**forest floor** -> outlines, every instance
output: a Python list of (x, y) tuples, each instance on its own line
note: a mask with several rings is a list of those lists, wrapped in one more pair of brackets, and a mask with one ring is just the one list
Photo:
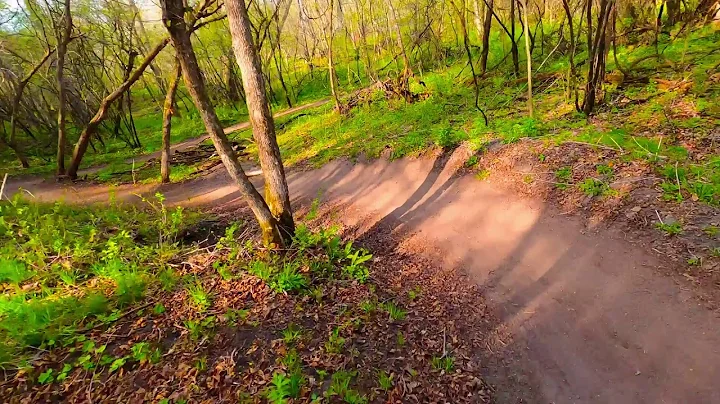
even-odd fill
[[(351, 162), (342, 158), (312, 170), (291, 170), (288, 177), (293, 203), (303, 211), (317, 198), (320, 203), (319, 217), (343, 225), (347, 237), (360, 240), (360, 245), (375, 251), (387, 251), (379, 257), (416, 256), (434, 264), (424, 268), (439, 268), (468, 278), (449, 277), (445, 284), (433, 286), (454, 295), (460, 281), (479, 286), (482, 295), (475, 295), (480, 320), (457, 323), (458, 328), (474, 330), (479, 340), (475, 346), (485, 379), (493, 385), (497, 402), (716, 402), (720, 397), (713, 383), (720, 377), (720, 320), (711, 308), (717, 307), (716, 287), (695, 283), (682, 266), (649, 247), (658, 235), (632, 227), (633, 220), (604, 223), (564, 210), (561, 201), (554, 200), (552, 184), (521, 181), (539, 160), (526, 150), (530, 141), (490, 149), (481, 158), (495, 163), (491, 174), (478, 179), (464, 164), (473, 153), (464, 146), (444, 153), (440, 149), (418, 158), (362, 160)], [(8, 189), (24, 188), (40, 199), (90, 202), (107, 200), (110, 188), (115, 198), (133, 200), (140, 194), (164, 193), (167, 203), (231, 214), (244, 205), (234, 185), (219, 165), (198, 178), (179, 184), (124, 184), (112, 187), (100, 184), (80, 183), (68, 187), (50, 182), (20, 182), (12, 180)], [(454, 308), (465, 313), (473, 303), (465, 299)], [(582, 154), (586, 147), (578, 144), (576, 153)], [(486, 303), (493, 315), (484, 315)]]
[[(430, 327), (423, 335), (450, 332), (460, 346), (456, 374), (474, 374), (479, 365), (484, 379), (492, 385), (496, 402), (619, 402), (720, 402), (720, 392), (713, 383), (720, 377), (720, 209), (720, 110), (716, 101), (720, 93), (720, 26), (694, 33), (688, 40), (663, 42), (661, 56), (652, 47), (621, 48), (619, 58), (634, 74), (625, 78), (611, 62), (603, 104), (590, 119), (579, 114), (568, 100), (563, 61), (551, 62), (535, 76), (536, 116), (526, 116), (524, 79), (511, 80), (500, 72), (483, 78), (480, 98), (491, 120), (487, 126), (472, 104), (472, 90), (460, 62), (412, 80), (411, 88), (418, 97), (412, 104), (378, 91), (341, 116), (327, 106), (277, 119), (278, 138), (296, 211), (315, 211), (324, 222), (341, 226), (343, 235), (376, 254), (373, 266), (382, 282), (389, 280), (394, 297), (414, 295), (417, 279), (431, 306), (417, 309), (418, 323)], [(164, 194), (167, 204), (208, 210), (222, 217), (233, 218), (244, 205), (235, 187), (202, 137), (182, 144), (173, 167), (177, 184), (159, 185), (157, 159), (148, 156), (88, 174), (88, 181), (65, 185), (34, 177), (11, 177), (7, 189), (12, 194), (23, 188), (38, 199), (89, 203), (116, 199), (138, 201), (138, 195)], [(484, 383), (474, 379), (453, 382), (440, 378), (418, 387), (449, 386), (444, 397), (468, 390), (487, 399)], [(242, 143), (247, 169), (254, 170), (254, 148), (247, 132), (236, 132), (233, 140)], [(420, 352), (439, 348), (435, 337), (428, 344), (420, 337), (412, 347)], [(431, 389), (416, 395), (422, 401)], [(260, 189), (262, 177), (252, 179)]]

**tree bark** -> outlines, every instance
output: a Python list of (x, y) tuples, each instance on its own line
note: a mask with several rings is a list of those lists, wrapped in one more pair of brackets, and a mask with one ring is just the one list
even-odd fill
[(248, 203), (260, 225), (265, 243), (283, 245), (284, 240), (279, 229), (278, 223), (260, 194), (251, 183), (240, 165), (207, 94), (206, 88), (190, 38), (190, 32), (184, 18), (184, 8), (183, 0), (162, 0), (161, 4), (164, 24), (171, 36), (180, 63), (185, 84), (202, 118), (206, 128), (220, 157), (230, 176), (238, 186), (242, 195)]
[(64, 23), (62, 35), (58, 38), (57, 53), (57, 64), (58, 100), (58, 113), (57, 117), (58, 125), (57, 171), (58, 176), (65, 174), (65, 150), (67, 141), (66, 136), (66, 108), (65, 104), (67, 89), (64, 74), (65, 57), (67, 52), (67, 46), (70, 40), (72, 29), (72, 19), (70, 7), (70, 0), (65, 0), (64, 5)]
[(527, 64), (528, 106), (529, 116), (532, 118), (534, 115), (533, 94), (532, 73), (532, 52), (530, 42), (529, 22), (528, 15), (528, 4), (527, 0), (520, 0), (523, 8), (525, 41)]
[[(611, 13), (615, 5), (615, 0), (601, 0), (597, 24), (594, 35), (591, 32), (588, 37), (592, 45), (589, 50), (589, 59), (588, 77), (586, 85), (585, 96), (582, 107), (583, 112), (589, 116), (593, 111), (597, 102), (597, 93), (603, 82), (605, 75), (605, 68), (607, 52), (607, 27)], [(588, 23), (588, 29), (591, 25), (591, 11), (587, 11)], [(590, 4), (587, 9), (590, 10)]]
[(67, 174), (72, 179), (76, 179), (79, 166), (86, 151), (91, 138), (97, 131), (100, 125), (108, 115), (108, 111), (113, 102), (120, 98), (142, 75), (145, 70), (148, 66), (169, 42), (169, 38), (164, 38), (146, 57), (138, 68), (127, 81), (124, 82), (110, 94), (102, 100), (99, 108), (95, 115), (84, 129), (75, 147), (71, 164)]
[(182, 72), (179, 60), (176, 56), (174, 64), (173, 75), (169, 84), (164, 102), (163, 113), (162, 136), (161, 169), (161, 179), (162, 183), (170, 183), (170, 141), (172, 116), (174, 115), (174, 103), (180, 77)]
[(510, 0), (510, 15), (511, 47), (511, 52), (513, 64), (513, 68), (515, 76), (519, 76), (519, 50), (517, 44), (515, 27), (516, 27), (515, 11), (516, 11), (516, 0)]
[(286, 242), (290, 243), (295, 230), (287, 183), (278, 145), (276, 138), (274, 122), (266, 96), (259, 58), (252, 40), (249, 17), (246, 9), (244, 0), (226, 0), (225, 5), (227, 13), (234, 51), (241, 72), (248, 110), (254, 138), (258, 149), (260, 163), (265, 179), (265, 199), (272, 214), (280, 225), (282, 235)]
[(494, 0), (487, 0), (483, 25), (482, 50), (480, 64), (483, 73), (487, 72), (487, 65), (489, 53), (490, 37), (493, 13)]

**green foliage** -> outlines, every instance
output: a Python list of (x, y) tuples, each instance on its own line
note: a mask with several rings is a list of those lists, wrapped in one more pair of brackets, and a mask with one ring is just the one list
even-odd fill
[(212, 298), (199, 281), (197, 281), (187, 286), (187, 292), (194, 306), (201, 312), (206, 311), (212, 304)]
[(572, 175), (572, 167), (565, 166), (555, 171), (555, 177), (557, 182), (556, 187), (559, 189), (563, 190), (567, 188), (571, 179)]
[(479, 170), (475, 175), (475, 178), (480, 181), (484, 181), (489, 178), (490, 174), (490, 170), (486, 169), (481, 169), (483, 170)]
[(346, 371), (345, 370), (334, 372), (331, 378), (331, 382), (329, 387), (325, 393), (325, 397), (337, 397), (349, 404), (357, 404), (366, 403), (368, 400), (355, 390), (350, 387), (353, 380), (357, 375), (357, 371)]
[(284, 329), (282, 333), (284, 342), (289, 345), (294, 343), (302, 338), (302, 329), (296, 325), (291, 323), (286, 329)]
[(603, 196), (611, 194), (611, 190), (609, 186), (603, 181), (593, 178), (587, 178), (581, 182), (577, 185), (578, 189), (584, 193), (589, 196)]
[(670, 223), (671, 224), (660, 222), (655, 223), (655, 225), (658, 229), (662, 231), (667, 235), (671, 236), (681, 234), (683, 231), (682, 224), (678, 222)]
[(345, 345), (346, 339), (340, 335), (341, 327), (335, 327), (330, 334), (328, 341), (325, 344), (325, 348), (328, 353), (332, 353), (337, 354), (341, 353)]
[(396, 303), (392, 301), (385, 302), (381, 306), (384, 311), (387, 312), (391, 320), (401, 321), (405, 319), (407, 312), (396, 304)]
[(57, 203), (53, 204), (30, 202), (18, 197), (0, 204), (0, 282), (15, 286), (14, 292), (0, 296), (0, 362), (16, 360), (28, 346), (38, 347), (72, 336), (77, 329), (93, 323), (114, 321), (119, 314), (118, 309), (142, 299), (150, 288), (155, 288), (167, 267), (165, 263), (181, 249), (175, 240), (177, 234), (185, 227), (193, 224), (193, 217), (180, 210), (171, 211), (164, 208), (159, 195), (152, 205), (119, 207), (114, 205), (82, 207)]
[(271, 288), (278, 292), (294, 292), (302, 290), (306, 288), (308, 283), (307, 277), (299, 272), (299, 264), (296, 262), (290, 262), (285, 264), (280, 272), (276, 275), (274, 279), (270, 284)]
[(454, 358), (450, 356), (445, 356), (441, 357), (432, 357), (432, 365), (434, 369), (444, 371), (445, 373), (449, 373), (454, 370), (455, 365)]
[(392, 389), (393, 385), (393, 381), (394, 375), (392, 374), (388, 374), (382, 370), (378, 370), (377, 377), (378, 387), (384, 391), (388, 391)]

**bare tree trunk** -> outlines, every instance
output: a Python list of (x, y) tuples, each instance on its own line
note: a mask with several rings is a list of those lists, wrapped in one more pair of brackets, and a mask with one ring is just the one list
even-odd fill
[(490, 38), (494, 4), (494, 0), (487, 0), (483, 25), (482, 48), (480, 66), (484, 74), (487, 70), (487, 65), (489, 53)]
[(67, 46), (70, 40), (72, 29), (72, 19), (70, 7), (70, 0), (65, 0), (64, 7), (64, 23), (62, 37), (58, 38), (57, 55), (57, 65), (58, 99), (58, 137), (57, 160), (57, 176), (65, 175), (65, 151), (67, 139), (66, 138), (66, 107), (65, 105), (67, 89), (64, 74), (65, 57), (67, 52)]
[[(594, 109), (597, 101), (597, 93), (603, 82), (605, 75), (605, 67), (607, 52), (607, 27), (611, 13), (615, 4), (615, 0), (601, 0), (597, 26), (594, 35), (590, 32), (589, 37), (592, 45), (589, 51), (589, 60), (588, 77), (586, 85), (585, 96), (582, 107), (583, 112), (587, 115), (590, 115)], [(587, 13), (589, 29), (592, 20), (590, 6), (589, 4)]]
[(403, 59), (404, 75), (412, 75), (412, 70), (409, 59), (406, 52), (404, 42), (402, 38), (402, 34), (399, 23), (398, 19), (397, 14), (391, 0), (386, 0), (386, 3), (390, 11), (390, 15), (392, 18), (393, 26), (395, 33), (396, 37), (397, 45), (400, 49), (401, 54)]
[(99, 108), (95, 115), (84, 129), (75, 147), (71, 164), (67, 174), (72, 179), (76, 179), (79, 166), (86, 151), (90, 140), (106, 117), (110, 106), (141, 77), (143, 73), (148, 66), (169, 42), (169, 38), (164, 38), (146, 57), (138, 68), (127, 81), (123, 82), (120, 86), (102, 100)]
[(463, 38), (463, 43), (473, 79), (475, 97), (474, 101), (476, 109), (480, 111), (484, 119), (486, 127), (488, 124), (488, 120), (486, 115), (479, 105), (479, 85), (472, 58), (470, 47), (469, 33), (467, 28), (466, 7), (465, 0), (460, 0), (460, 5), (456, 5), (455, 0), (453, 0), (451, 4), (455, 10), (460, 21)]
[(238, 186), (241, 193), (248, 203), (260, 225), (265, 243), (283, 245), (284, 241), (277, 221), (260, 194), (251, 183), (240, 165), (207, 94), (206, 88), (190, 38), (190, 32), (184, 18), (185, 7), (182, 0), (162, 0), (161, 3), (164, 23), (172, 38), (181, 66), (185, 84), (193, 99), (216, 149), (230, 176)]
[(21, 148), (17, 143), (16, 139), (17, 119), (17, 115), (23, 93), (28, 83), (55, 51), (54, 49), (48, 49), (44, 56), (18, 84), (15, 88), (15, 93), (11, 107), (10, 128), (10, 133), (7, 144), (15, 153), (22, 166), (26, 169), (30, 167), (28, 160)]
[(481, 5), (481, 0), (471, 0), (473, 3), (473, 19), (477, 33), (479, 39), (483, 34), (483, 11)]
[(513, 64), (513, 68), (515, 76), (519, 76), (519, 50), (517, 44), (515, 26), (516, 28), (516, 16), (515, 18), (516, 2), (518, 0), (510, 0), (511, 4), (510, 5), (511, 39), (511, 51)]
[(668, 26), (671, 27), (677, 23), (680, 19), (680, 4), (681, 4), (680, 0), (666, 0), (667, 11), (668, 19)]
[(527, 63), (528, 104), (529, 117), (534, 117), (533, 93), (532, 76), (532, 54), (530, 42), (530, 38), (529, 25), (527, 0), (521, 0), (522, 5), (523, 9), (525, 42)]
[(568, 84), (571, 94), (568, 95), (574, 98), (574, 102), (577, 112), (581, 111), (578, 101), (578, 93), (576, 79), (576, 68), (574, 60), (576, 49), (576, 40), (574, 32), (574, 28), (573, 17), (567, 0), (562, 0), (563, 7), (568, 21), (570, 36), (569, 65), (569, 73)]
[(174, 63), (173, 75), (169, 84), (164, 102), (163, 113), (162, 136), (161, 169), (161, 179), (162, 183), (170, 183), (170, 141), (172, 117), (175, 113), (174, 108), (175, 97), (177, 90), (179, 81), (181, 74), (181, 67), (177, 56)]
[(290, 244), (295, 228), (285, 174), (276, 138), (274, 122), (265, 91), (259, 57), (253, 44), (249, 17), (246, 9), (244, 0), (226, 0), (225, 4), (233, 45), (233, 49), (240, 69), (247, 102), (249, 117), (258, 151), (260, 163), (265, 179), (265, 199), (272, 214), (276, 219), (280, 227), (282, 237)]
[(327, 29), (323, 24), (323, 29), (328, 50), (328, 63), (329, 77), (331, 92), (334, 102), (335, 110), (341, 113), (342, 107), (339, 98), (337, 87), (338, 83), (337, 73), (335, 68), (333, 51), (334, 27), (334, 6), (335, 0), (330, 0), (329, 9), (329, 23)]

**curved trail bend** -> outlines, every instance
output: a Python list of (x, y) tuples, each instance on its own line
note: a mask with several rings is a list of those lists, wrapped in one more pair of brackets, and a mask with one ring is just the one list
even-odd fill
[[(693, 293), (660, 273), (664, 263), (641, 247), (633, 245), (611, 230), (588, 231), (578, 219), (561, 214), (541, 201), (524, 199), (489, 182), (480, 182), (470, 176), (454, 175), (461, 157), (445, 159), (407, 159), (390, 162), (383, 159), (367, 162), (335, 161), (317, 170), (289, 173), (288, 181), (295, 202), (306, 202), (320, 194), (322, 200), (342, 209), (340, 220), (368, 231), (385, 225), (423, 243), (429, 253), (442, 257), (442, 264), (465, 270), (484, 288), (488, 303), (498, 311), (497, 340), (485, 364), (486, 378), (497, 387), (498, 402), (579, 403), (720, 403), (720, 319), (696, 303)], [(164, 192), (169, 202), (188, 206), (227, 207), (242, 203), (236, 189), (222, 169), (215, 170), (204, 177), (181, 184), (117, 187), (118, 198), (133, 198), (133, 192)], [(68, 188), (52, 183), (11, 181), (8, 188), (12, 191), (23, 185), (38, 198), (83, 201), (106, 200), (108, 188), (87, 184)]]

